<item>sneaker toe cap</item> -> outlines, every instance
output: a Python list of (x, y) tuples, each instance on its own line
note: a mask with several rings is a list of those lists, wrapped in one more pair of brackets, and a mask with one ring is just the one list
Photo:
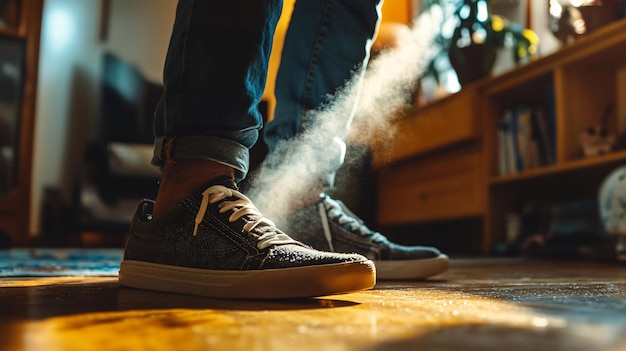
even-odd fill
[(362, 262), (368, 260), (364, 256), (357, 254), (353, 254), (335, 253), (320, 251), (307, 247), (294, 244), (288, 245), (278, 245), (270, 248), (268, 253), (263, 263), (263, 269), (287, 268), (317, 265), (336, 264), (354, 262)]

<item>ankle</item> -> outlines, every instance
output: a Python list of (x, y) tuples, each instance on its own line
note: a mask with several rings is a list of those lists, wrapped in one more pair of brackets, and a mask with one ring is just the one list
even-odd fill
[(163, 170), (158, 194), (155, 203), (153, 214), (153, 218), (157, 218), (188, 196), (194, 192), (200, 187), (214, 179), (225, 176), (234, 179), (234, 172), (233, 168), (212, 160), (200, 159), (180, 159), (178, 160), (171, 160), (166, 163)]

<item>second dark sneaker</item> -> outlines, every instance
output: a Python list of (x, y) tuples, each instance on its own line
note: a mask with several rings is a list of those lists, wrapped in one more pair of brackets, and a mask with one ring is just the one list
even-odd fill
[(427, 278), (445, 272), (449, 267), (449, 261), (448, 257), (435, 248), (422, 246), (404, 246), (392, 242), (382, 234), (367, 227), (364, 222), (348, 209), (341, 201), (332, 199), (327, 194), (321, 194), (319, 202), (301, 211), (286, 217), (278, 223), (288, 231), (293, 238), (320, 250), (349, 253), (358, 253), (374, 261), (377, 273), (377, 278), (383, 280), (402, 280)]
[(151, 218), (153, 202), (146, 200), (140, 204), (132, 223), (119, 275), (120, 284), (128, 287), (222, 298), (290, 298), (313, 297), (353, 292), (372, 288), (375, 284), (375, 268), (372, 262), (361, 255), (332, 253), (318, 251), (293, 239), (276, 227), (273, 222), (262, 216), (249, 199), (240, 193), (232, 180), (223, 179), (191, 195), (156, 220)]

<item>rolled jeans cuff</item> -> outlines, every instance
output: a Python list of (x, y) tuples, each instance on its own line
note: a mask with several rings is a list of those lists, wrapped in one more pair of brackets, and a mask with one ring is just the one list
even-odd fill
[(186, 159), (197, 158), (211, 160), (232, 167), (235, 172), (236, 181), (240, 181), (244, 179), (248, 172), (249, 162), (249, 151), (247, 147), (233, 140), (214, 136), (191, 136), (187, 137), (159, 137), (155, 138), (152, 164), (162, 167), (167, 160)]

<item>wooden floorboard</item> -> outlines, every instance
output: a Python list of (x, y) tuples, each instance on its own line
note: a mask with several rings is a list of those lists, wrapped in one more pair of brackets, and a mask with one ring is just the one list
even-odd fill
[(365, 292), (307, 300), (261, 301), (222, 300), (121, 288), (113, 277), (0, 278), (0, 350), (305, 350), (611, 350), (626, 350), (626, 265), (608, 262), (527, 260), (521, 259), (467, 259), (453, 261), (450, 271), (433, 279), (415, 282), (379, 282), (375, 289)]

